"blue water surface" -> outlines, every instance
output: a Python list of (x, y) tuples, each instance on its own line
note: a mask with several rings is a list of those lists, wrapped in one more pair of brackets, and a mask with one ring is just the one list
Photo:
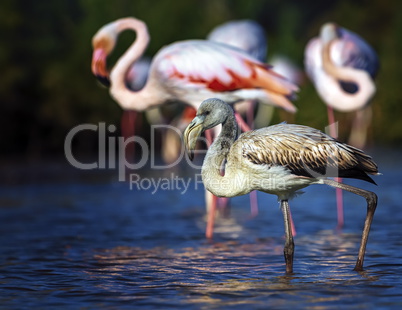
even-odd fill
[[(205, 209), (203, 188), (195, 177), (196, 171), (189, 168), (169, 171), (134, 171), (143, 179), (166, 179), (164, 188), (153, 193), (154, 187), (142, 183), (143, 188), (119, 180), (116, 171), (105, 170), (91, 171), (78, 171), (63, 163), (45, 163), (5, 169), (4, 175), (10, 182), (3, 182), (0, 191), (0, 309), (7, 309), (117, 309), (306, 309), (400, 309), (402, 305), (402, 232), (401, 228), (402, 170), (399, 164), (400, 152), (382, 150), (373, 154), (383, 175), (375, 177), (378, 186), (355, 180), (344, 181), (350, 184), (374, 191), (379, 195), (379, 202), (369, 239), (363, 272), (353, 272), (366, 212), (366, 203), (364, 199), (349, 193), (344, 193), (345, 223), (343, 230), (336, 230), (335, 189), (317, 185), (306, 189), (304, 194), (290, 202), (296, 227), (294, 273), (288, 276), (285, 272), (283, 253), (284, 235), (283, 220), (276, 197), (258, 192), (259, 214), (253, 218), (250, 214), (249, 195), (230, 199), (230, 207), (217, 222), (213, 242), (205, 239)], [(191, 181), (185, 192), (176, 183), (175, 177)]]

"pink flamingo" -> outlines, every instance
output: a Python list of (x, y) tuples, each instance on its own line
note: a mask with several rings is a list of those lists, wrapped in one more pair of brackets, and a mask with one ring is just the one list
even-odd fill
[[(320, 97), (327, 105), (330, 135), (335, 138), (337, 137), (335, 125), (334, 109), (343, 112), (357, 111), (359, 118), (375, 93), (376, 89), (374, 81), (374, 78), (378, 70), (379, 62), (375, 51), (360, 36), (333, 23), (326, 23), (321, 28), (319, 37), (314, 38), (309, 41), (305, 51), (305, 66), (307, 74), (312, 81)], [(343, 227), (343, 205), (342, 190), (337, 187), (338, 228)]]
[[(279, 107), (293, 113), (297, 110), (289, 100), (299, 88), (275, 72), (268, 66), (242, 51), (219, 43), (203, 40), (190, 40), (173, 43), (161, 49), (155, 56), (152, 61), (147, 82), (141, 90), (133, 91), (127, 88), (125, 79), (126, 73), (130, 66), (142, 56), (149, 43), (149, 34), (145, 23), (135, 18), (130, 17), (117, 20), (104, 26), (94, 35), (92, 42), (93, 46), (92, 71), (101, 80), (106, 81), (110, 80), (110, 94), (121, 107), (125, 110), (143, 111), (173, 101), (180, 101), (197, 109), (203, 100), (212, 97), (220, 98), (232, 104), (238, 101), (250, 99), (256, 99), (261, 102)], [(107, 56), (112, 52), (119, 33), (129, 29), (136, 31), (136, 38), (134, 42), (117, 62), (109, 74), (106, 64)], [(208, 213), (208, 221), (206, 233), (208, 238), (212, 238), (213, 219), (215, 215), (214, 210)], [(236, 112), (236, 118), (244, 129), (248, 127)]]

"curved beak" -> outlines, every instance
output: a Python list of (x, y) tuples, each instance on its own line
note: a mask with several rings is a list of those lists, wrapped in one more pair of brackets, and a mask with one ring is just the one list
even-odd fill
[(190, 160), (193, 160), (194, 156), (194, 152), (193, 152), (196, 146), (197, 141), (199, 137), (203, 131), (203, 125), (204, 117), (200, 116), (196, 116), (192, 121), (187, 127), (184, 132), (183, 136), (185, 148), (188, 156)]
[(106, 65), (106, 61), (107, 55), (103, 48), (96, 48), (93, 53), (91, 66), (92, 72), (96, 77), (104, 86), (109, 87), (110, 85), (109, 75), (107, 71)]

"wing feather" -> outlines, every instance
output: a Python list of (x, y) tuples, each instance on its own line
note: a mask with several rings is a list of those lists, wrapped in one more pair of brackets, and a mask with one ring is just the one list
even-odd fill
[(343, 66), (349, 66), (358, 69), (364, 70), (368, 72), (374, 79), (379, 69), (379, 62), (378, 57), (374, 49), (363, 39), (357, 34), (344, 28), (340, 28), (341, 38), (342, 38), (341, 57), (343, 61)]
[(200, 40), (189, 40), (175, 43), (164, 48), (156, 57), (154, 63), (154, 67), (157, 71), (159, 76), (169, 80), (174, 79), (180, 80), (180, 85), (183, 80), (187, 83), (209, 88), (212, 91), (233, 91), (241, 89), (254, 88), (265, 88), (270, 91), (285, 95), (291, 95), (298, 89), (297, 86), (272, 70), (270, 66), (261, 62), (239, 49), (215, 42)]
[(360, 179), (375, 183), (367, 174), (378, 174), (378, 168), (374, 161), (362, 151), (351, 146), (341, 143), (320, 131), (307, 126), (288, 124), (280, 124), (244, 133), (238, 139), (237, 143), (241, 143), (242, 156), (251, 163), (259, 165), (265, 165), (269, 168), (275, 166), (283, 166), (289, 169), (294, 175), (309, 177), (347, 177)]

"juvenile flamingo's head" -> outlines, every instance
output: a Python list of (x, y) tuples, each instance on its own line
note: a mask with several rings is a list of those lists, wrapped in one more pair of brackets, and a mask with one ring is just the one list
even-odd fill
[(203, 101), (200, 106), (195, 117), (187, 127), (183, 134), (184, 145), (188, 156), (191, 161), (194, 157), (194, 151), (198, 139), (203, 132), (225, 122), (230, 114), (232, 114), (234, 118), (234, 113), (233, 108), (223, 101), (219, 99), (215, 98), (210, 98)]

